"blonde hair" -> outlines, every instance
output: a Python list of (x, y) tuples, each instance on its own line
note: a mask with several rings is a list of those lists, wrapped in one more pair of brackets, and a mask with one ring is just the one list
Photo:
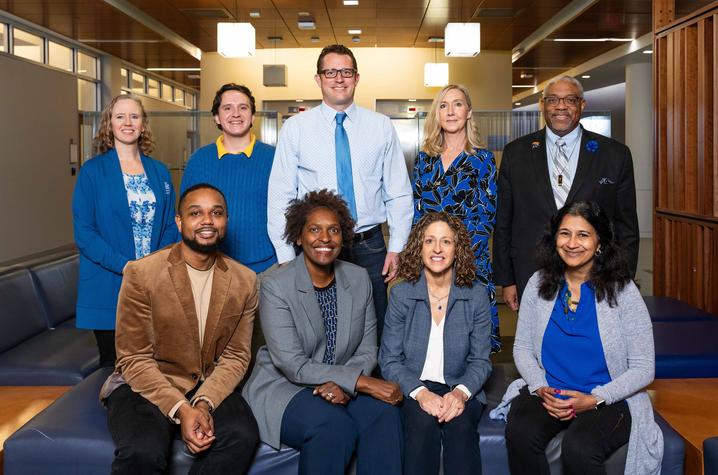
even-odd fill
[(138, 139), (138, 147), (141, 153), (148, 156), (154, 149), (154, 140), (150, 129), (148, 116), (141, 101), (137, 96), (130, 94), (122, 94), (113, 98), (103, 111), (101, 115), (101, 121), (96, 135), (93, 142), (96, 152), (102, 154), (115, 147), (111, 121), (113, 107), (121, 100), (134, 100), (139, 106), (142, 113), (142, 128), (143, 130)]
[[(468, 110), (472, 110), (472, 105), (468, 90), (465, 86), (459, 84), (457, 85), (448, 85), (441, 89), (436, 96), (433, 101), (425, 122), (424, 131), (425, 138), (421, 150), (431, 156), (436, 156), (443, 152), (445, 143), (443, 130), (440, 123), (439, 116), (439, 106), (448, 92), (452, 90), (458, 90), (463, 93)], [(482, 148), (477, 128), (471, 113), (466, 124), (466, 142), (464, 148), (466, 152), (470, 153), (473, 148)]]

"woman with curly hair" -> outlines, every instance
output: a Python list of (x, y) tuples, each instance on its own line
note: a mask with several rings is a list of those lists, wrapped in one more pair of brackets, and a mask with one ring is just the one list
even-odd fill
[(476, 266), (468, 233), (461, 220), (445, 212), (424, 214), (412, 230), (406, 247), (400, 255), (399, 277), (405, 280), (392, 288), (379, 358), (382, 373), (388, 380), (397, 381), (405, 397), (402, 412), (404, 421), (405, 451), (404, 473), (435, 475), (439, 472), (443, 445), (443, 471), (448, 474), (469, 474), (482, 473), (477, 424), (486, 402), (482, 388), (491, 373), (489, 333), (491, 329), (489, 299), (482, 285), (475, 285)]
[(139, 99), (131, 95), (121, 95), (114, 98), (103, 111), (95, 145), (99, 155), (88, 161), (81, 168), (74, 191), (72, 204), (75, 241), (80, 253), (78, 296), (76, 308), (77, 327), (94, 330), (99, 350), (101, 366), (113, 366), (115, 358), (114, 335), (117, 300), (124, 268), (129, 261), (140, 258), (177, 240), (177, 229), (175, 223), (175, 194), (168, 169), (161, 163), (148, 157), (154, 146), (147, 115)]
[(472, 114), (471, 100), (467, 89), (461, 85), (449, 85), (440, 90), (433, 102), (425, 123), (425, 137), (421, 152), (416, 159), (413, 173), (414, 219), (415, 224), (426, 212), (444, 211), (461, 219), (468, 230), (471, 241), (471, 249), (476, 261), (477, 280), (485, 289), (490, 300), (492, 325), (491, 338), (492, 352), (498, 352), (501, 348), (496, 294), (490, 258), (489, 242), (495, 223), (497, 188), (496, 189), (497, 170), (493, 153), (481, 147)]
[(538, 257), (540, 268), (531, 278), (523, 294), (513, 352), (516, 365), (526, 384), (511, 402), (506, 433), (511, 474), (550, 474), (544, 448), (554, 436), (565, 429), (561, 450), (562, 469), (568, 474), (605, 474), (604, 461), (619, 447), (628, 444), (625, 473), (655, 474), (660, 472), (663, 447), (662, 434), (654, 419), (651, 403), (645, 388), (653, 380), (655, 364), (651, 321), (643, 299), (632, 280), (628, 262), (616, 242), (613, 226), (606, 214), (595, 202), (582, 201), (564, 205), (551, 221), (549, 231), (539, 244)]
[(366, 269), (337, 259), (344, 243), (352, 243), (354, 221), (345, 202), (333, 192), (322, 190), (307, 193), (303, 198), (293, 200), (287, 209), (284, 237), (287, 243), (301, 247), (303, 254), (269, 274), (260, 285), (260, 320), (266, 343), (258, 352), (254, 369), (242, 393), (257, 419), (261, 440), (277, 449), (283, 444), (300, 450), (299, 474), (343, 474), (356, 450), (358, 474), (401, 474), (402, 440), (400, 413), (395, 406), (403, 399), (397, 384), (370, 377), (376, 363), (377, 347), (376, 324), (371, 282)]

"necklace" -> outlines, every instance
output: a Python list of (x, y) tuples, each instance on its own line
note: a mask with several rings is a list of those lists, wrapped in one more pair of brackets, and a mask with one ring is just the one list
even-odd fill
[(448, 293), (442, 297), (438, 297), (430, 293), (429, 292), (430, 297), (434, 299), (436, 301), (438, 310), (442, 310), (443, 306), (441, 304), (442, 301), (448, 297), (449, 293)]
[(575, 320), (575, 315), (569, 315), (569, 310), (571, 313), (575, 313), (580, 300), (573, 300), (570, 290), (566, 290), (564, 298), (564, 314), (571, 320)]

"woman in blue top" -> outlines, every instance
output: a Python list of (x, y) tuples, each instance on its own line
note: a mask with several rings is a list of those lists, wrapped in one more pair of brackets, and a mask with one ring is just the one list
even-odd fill
[(539, 243), (538, 258), (540, 269), (531, 278), (523, 294), (514, 346), (515, 363), (526, 384), (511, 403), (506, 433), (511, 474), (550, 474), (544, 450), (549, 441), (562, 430), (566, 430), (561, 447), (561, 460), (565, 474), (605, 474), (604, 461), (619, 447), (628, 444), (625, 474), (654, 474), (660, 471), (663, 448), (662, 434), (654, 420), (651, 403), (644, 388), (654, 379), (654, 351), (651, 322), (644, 301), (632, 280), (627, 260), (616, 243), (613, 225), (595, 202), (577, 202), (565, 205), (551, 221), (550, 230)]
[(477, 279), (485, 288), (491, 305), (491, 352), (498, 352), (501, 348), (498, 313), (490, 259), (489, 239), (495, 225), (497, 168), (493, 154), (479, 145), (477, 129), (472, 116), (471, 100), (467, 89), (461, 85), (448, 85), (439, 92), (433, 102), (425, 124), (425, 137), (422, 149), (415, 162), (413, 174), (414, 224), (427, 212), (444, 211), (461, 219), (469, 232), (473, 253), (476, 259)]
[(154, 147), (146, 113), (140, 100), (133, 95), (121, 95), (114, 98), (103, 111), (94, 145), (100, 154), (85, 163), (81, 169), (73, 196), (73, 214), (75, 242), (80, 252), (78, 296), (76, 311), (77, 327), (95, 330), (101, 366), (113, 366), (115, 358), (114, 337), (116, 305), (124, 268), (128, 261), (140, 258), (177, 240), (178, 235), (175, 223), (175, 194), (168, 169), (161, 163), (148, 157)]

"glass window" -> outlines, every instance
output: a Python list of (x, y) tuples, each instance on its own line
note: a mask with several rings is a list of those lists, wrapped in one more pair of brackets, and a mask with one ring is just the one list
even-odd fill
[(50, 41), (48, 43), (48, 65), (72, 72), (73, 70), (73, 50), (66, 46)]
[(129, 87), (129, 73), (127, 69), (125, 68), (121, 68), (121, 75), (122, 87)]
[(95, 82), (84, 80), (78, 78), (78, 107), (80, 111), (97, 111), (97, 86)]
[(0, 23), (0, 52), (7, 52), (7, 26), (4, 24)]
[(186, 105), (187, 107), (195, 109), (194, 108), (196, 107), (195, 100), (195, 95), (191, 93), (186, 93), (185, 95)]
[(175, 103), (180, 105), (184, 105), (184, 91), (180, 89), (176, 88), (175, 87), (174, 96), (174, 101)]
[(131, 72), (131, 86), (132, 92), (144, 94), (145, 92), (145, 80), (146, 80), (145, 76), (135, 72)]
[(96, 79), (98, 77), (97, 72), (97, 59), (93, 56), (91, 56), (82, 52), (78, 51), (77, 56), (77, 73)]
[(159, 81), (155, 79), (149, 78), (148, 79), (148, 95), (154, 97), (160, 97), (160, 88)]
[(15, 28), (13, 30), (13, 53), (20, 57), (41, 63), (44, 62), (44, 42), (43, 37)]
[(173, 89), (171, 85), (164, 83), (162, 83), (162, 98), (166, 100), (171, 102), (173, 99)]

